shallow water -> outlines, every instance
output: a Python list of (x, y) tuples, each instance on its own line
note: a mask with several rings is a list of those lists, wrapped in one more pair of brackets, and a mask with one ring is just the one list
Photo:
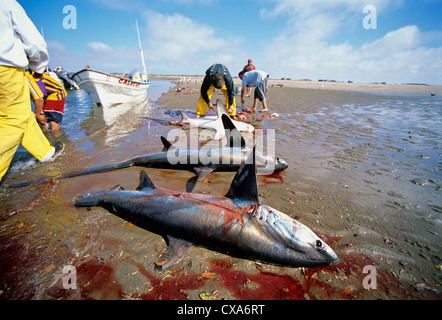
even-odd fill
[[(149, 94), (149, 100), (134, 106), (126, 106), (123, 108), (113, 107), (106, 109), (97, 106), (84, 90), (73, 90), (69, 91), (66, 99), (63, 120), (60, 131), (56, 132), (46, 131), (46, 135), (51, 143), (61, 141), (69, 145), (76, 145), (78, 149), (82, 150), (87, 153), (94, 153), (96, 147), (110, 146), (114, 146), (115, 142), (134, 131), (137, 127), (133, 122), (140, 122), (142, 117), (152, 113), (153, 102), (159, 98), (161, 94), (168, 91), (173, 85), (171, 81), (153, 80), (148, 90)], [(23, 147), (19, 147), (11, 165), (10, 171), (15, 174), (25, 174), (23, 170), (40, 166), (37, 162)], [(102, 131), (106, 131), (100, 139), (91, 141), (89, 138), (100, 133)]]
[(442, 96), (406, 94), (388, 94), (337, 92), (328, 92), (324, 98), (319, 91), (318, 96), (302, 103), (314, 103), (315, 107), (307, 111), (297, 105), (278, 106), (279, 120), (272, 124), (269, 120), (268, 127), (275, 127), (279, 134), (280, 143), (278, 148), (279, 156), (293, 159), (289, 165), (295, 171), (288, 171), (284, 181), (294, 181), (292, 188), (301, 194), (304, 190), (308, 195), (298, 202), (311, 211), (313, 207), (322, 213), (320, 221), (328, 233), (332, 230), (344, 236), (341, 241), (352, 247), (341, 251), (338, 255), (356, 251), (373, 257), (401, 278), (417, 283), (433, 278), (434, 282), (428, 281), (439, 288), (441, 277), (439, 269), (442, 258), (442, 248), (441, 244), (442, 222), (441, 170), (442, 166)]
[[(284, 89), (271, 89), (270, 107), (281, 116), (274, 119), (249, 119), (257, 128), (276, 129), (276, 154), (289, 162), (289, 168), (281, 174), (259, 178), (261, 201), (300, 220), (319, 234), (332, 246), (342, 261), (338, 266), (304, 271), (255, 263), (248, 260), (236, 259), (202, 248), (193, 248), (178, 269), (169, 273), (154, 273), (152, 268), (165, 244), (161, 237), (129, 224), (100, 208), (81, 210), (73, 206), (74, 199), (84, 192), (109, 188), (119, 184), (130, 190), (136, 187), (140, 168), (130, 168), (110, 173), (51, 182), (12, 191), (7, 189), (0, 196), (0, 244), (2, 259), (0, 263), (0, 287), (5, 298), (48, 299), (116, 299), (129, 295), (145, 299), (197, 299), (201, 291), (222, 290), (222, 298), (251, 299), (318, 299), (429, 298), (440, 297), (440, 267), (442, 255), (440, 242), (442, 201), (441, 192), (442, 96), (300, 90), (294, 93)], [(61, 134), (46, 133), (51, 141), (63, 140), (66, 144), (66, 152), (53, 163), (39, 165), (23, 150), (19, 152), (7, 177), (7, 183), (26, 181), (123, 160), (133, 156), (162, 150), (159, 135), (166, 135), (172, 127), (145, 120), (145, 116), (174, 118), (153, 102), (174, 85), (170, 82), (153, 81), (149, 91), (151, 102), (131, 108), (116, 121), (107, 121), (102, 108), (97, 108), (83, 91), (69, 91)], [(183, 191), (193, 174), (185, 172), (149, 169), (149, 174), (157, 185)], [(205, 192), (221, 195), (226, 192), (233, 175), (229, 173), (213, 173), (208, 182), (198, 185), (193, 192)], [(62, 267), (68, 263), (76, 266), (81, 290), (67, 291), (60, 287)], [(362, 289), (363, 269), (368, 263), (378, 266), (378, 291)], [(176, 94), (175, 101), (169, 108), (193, 110), (197, 96)], [(196, 275), (205, 271), (216, 273), (216, 279), (206, 281), (196, 280)], [(393, 244), (385, 242), (384, 237), (394, 240)]]
[[(416, 205), (422, 206), (431, 203), (436, 212), (440, 213), (441, 200), (440, 189), (442, 176), (441, 172), (442, 134), (442, 96), (399, 94), (382, 94), (360, 93), (344, 104), (334, 103), (332, 99), (324, 106), (319, 107), (317, 112), (309, 114), (281, 114), (280, 122), (285, 122), (290, 128), (288, 138), (293, 145), (300, 142), (308, 144), (310, 148), (320, 147), (324, 153), (320, 158), (329, 160), (327, 168), (338, 169), (341, 176), (346, 174), (350, 180), (353, 174), (357, 174), (359, 179), (363, 179), (381, 187), (383, 193), (392, 192), (398, 197), (410, 199)], [(339, 95), (354, 95), (347, 93), (335, 93)], [(439, 215), (435, 214), (435, 219), (440, 219)]]

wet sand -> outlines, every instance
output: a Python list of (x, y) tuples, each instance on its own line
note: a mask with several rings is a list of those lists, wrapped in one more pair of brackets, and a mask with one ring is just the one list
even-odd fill
[[(276, 81), (269, 82), (268, 100), (270, 112), (282, 114), (276, 119), (263, 118), (259, 113), (246, 120), (261, 129), (275, 129), (277, 133), (276, 154), (289, 162), (289, 168), (281, 173), (258, 177), (261, 202), (298, 219), (322, 237), (337, 253), (341, 261), (339, 265), (321, 268), (289, 268), (233, 257), (200, 247), (194, 247), (180, 263), (165, 272), (154, 271), (154, 266), (166, 244), (160, 236), (140, 228), (100, 208), (74, 208), (75, 198), (88, 191), (108, 189), (120, 183), (125, 189), (136, 189), (140, 168), (130, 168), (114, 172), (76, 178), (24, 188), (19, 194), (9, 191), (2, 194), (2, 223), (1, 227), (0, 299), (132, 299), (163, 300), (182, 299), (199, 300), (205, 295), (217, 299), (287, 300), (292, 299), (440, 299), (441, 273), (440, 217), (441, 203), (421, 195), (426, 193), (433, 199), (440, 199), (440, 190), (432, 182), (412, 184), (397, 178), (388, 163), (389, 159), (378, 159), (377, 163), (370, 161), (379, 144), (372, 130), (338, 119), (325, 108), (328, 104), (343, 105), (356, 94), (350, 90), (299, 87), (300, 83)], [(68, 145), (65, 156), (53, 164), (53, 171), (66, 172), (85, 167), (94, 167), (161, 150), (160, 135), (166, 135), (173, 126), (163, 126), (151, 121), (130, 119), (122, 124), (132, 133), (111, 146), (104, 143), (103, 132), (93, 133), (82, 142)], [(175, 119), (164, 110), (181, 109), (195, 110), (201, 83), (193, 81), (182, 82), (158, 100), (150, 116)], [(147, 169), (149, 176), (160, 187), (183, 191), (194, 174), (172, 170)], [(193, 191), (221, 195), (227, 192), (234, 173), (213, 173), (206, 182), (198, 183)], [(67, 274), (62, 271), (67, 264), (76, 267), (77, 289), (65, 289), (62, 284)], [(423, 93), (441, 93), (441, 87), (413, 86), (413, 90), (430, 90)], [(373, 275), (376, 271), (376, 288), (369, 290), (363, 284)], [(414, 197), (402, 186), (420, 188), (421, 192)], [(93, 154), (81, 146), (89, 141), (96, 144)], [(31, 174), (43, 177), (46, 169), (39, 167)], [(252, 98), (246, 98), (246, 106), (251, 106)], [(213, 99), (224, 97), (219, 93), (214, 93)], [(355, 139), (355, 143), (348, 144), (348, 136)], [(399, 186), (389, 186), (393, 179)], [(356, 91), (365, 91), (360, 85)], [(317, 85), (309, 82), (304, 85)]]

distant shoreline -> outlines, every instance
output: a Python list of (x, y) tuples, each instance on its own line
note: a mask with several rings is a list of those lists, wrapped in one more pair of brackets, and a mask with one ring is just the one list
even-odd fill
[[(345, 82), (320, 81), (300, 80), (286, 80), (270, 79), (268, 86), (281, 86), (294, 88), (307, 89), (332, 90), (345, 91), (379, 92), (384, 93), (399, 93), (422, 94), (442, 94), (442, 85), (410, 84), (367, 83)], [(149, 79), (154, 80), (169, 80), (178, 83), (183, 82), (189, 82), (202, 81), (203, 77), (202, 75), (185, 76), (183, 75), (149, 75)], [(239, 86), (241, 81), (237, 78), (234, 78), (235, 85)]]

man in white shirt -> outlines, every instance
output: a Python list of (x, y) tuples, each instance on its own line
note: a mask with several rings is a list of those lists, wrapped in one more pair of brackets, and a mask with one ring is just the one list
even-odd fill
[(43, 73), (48, 63), (48, 55), (46, 43), (22, 7), (14, 0), (2, 0), (0, 8), (0, 181), (6, 172), (19, 144), (40, 161), (47, 161), (62, 152), (65, 145), (58, 142), (52, 147), (39, 127), (31, 107), (29, 87), (26, 80), (24, 68), (29, 65), (29, 69), (38, 73)]
[(267, 87), (267, 83), (269, 78), (269, 74), (263, 71), (257, 70), (253, 70), (245, 73), (243, 71), (239, 73), (238, 77), (242, 80), (241, 99), (242, 104), (244, 104), (244, 96), (247, 87), (256, 87), (255, 89), (254, 98), (253, 111), (256, 111), (257, 104), (258, 100), (262, 102), (263, 108), (260, 112), (264, 112), (268, 111), (266, 99)]

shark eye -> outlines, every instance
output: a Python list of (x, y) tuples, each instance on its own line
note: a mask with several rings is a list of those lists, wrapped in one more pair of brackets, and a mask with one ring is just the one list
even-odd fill
[(320, 240), (316, 240), (316, 248), (318, 249), (322, 249), (323, 247), (323, 245), (321, 241)]

